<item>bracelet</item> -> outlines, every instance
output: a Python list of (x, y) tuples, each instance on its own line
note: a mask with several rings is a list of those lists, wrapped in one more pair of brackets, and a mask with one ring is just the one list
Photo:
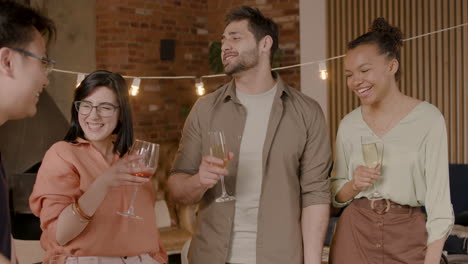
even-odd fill
[(77, 217), (78, 217), (79, 221), (83, 223), (89, 223), (89, 221), (82, 218), (76, 211), (74, 203), (72, 203), (71, 206), (71, 210), (74, 216)]
[(92, 218), (92, 216), (90, 216), (84, 213), (80, 206), (78, 202), (78, 200), (76, 200), (72, 205), (72, 211), (74, 215), (77, 215), (81, 218), (79, 219), (84, 219), (86, 221), (90, 221)]

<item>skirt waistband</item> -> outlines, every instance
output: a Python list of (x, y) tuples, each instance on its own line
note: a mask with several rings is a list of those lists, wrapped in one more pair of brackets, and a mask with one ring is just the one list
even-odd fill
[(382, 215), (387, 213), (402, 214), (410, 214), (414, 210), (420, 210), (420, 207), (412, 207), (408, 205), (403, 205), (399, 204), (387, 199), (379, 200), (370, 200), (366, 198), (361, 198), (353, 200), (352, 204), (360, 208), (368, 209), (373, 211), (378, 214)]
[(105, 256), (75, 256), (67, 257), (65, 264), (108, 264), (135, 264), (139, 263), (146, 264), (157, 264), (158, 262), (149, 256), (150, 255), (146, 253), (136, 256), (113, 257)]

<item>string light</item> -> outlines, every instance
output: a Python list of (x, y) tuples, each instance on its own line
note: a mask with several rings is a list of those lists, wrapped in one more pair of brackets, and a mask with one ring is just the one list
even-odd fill
[[(122, 76), (128, 79), (133, 78), (132, 89), (131, 87), (130, 94), (135, 97), (138, 93), (141, 79), (191, 79), (200, 80), (200, 81), (201, 85), (199, 89), (196, 81), (197, 94), (206, 92), (202, 81), (201, 80), (203, 78), (210, 78), (223, 77), (227, 74), (215, 74), (211, 75), (204, 75), (200, 77), (194, 76), (128, 76)], [(326, 68), (326, 62), (338, 59), (344, 57), (344, 54), (324, 59), (297, 64), (273, 68), (272, 71), (276, 71), (310, 65), (315, 64), (319, 64), (320, 75), (321, 79), (327, 79), (328, 75)], [(403, 40), (404, 42), (420, 38), (439, 33), (451, 30), (462, 27), (468, 26), (468, 23), (464, 23), (458, 25), (434, 31), (419, 35), (414, 36)], [(53, 69), (54, 72), (73, 74), (77, 74), (77, 87), (87, 73), (83, 73), (58, 69)], [(321, 66), (322, 62), (325, 70), (323, 72)]]
[(328, 74), (326, 64), (326, 62), (320, 62), (319, 65), (320, 78), (323, 80), (326, 80), (328, 78)]
[(202, 96), (206, 93), (206, 89), (204, 88), (204, 84), (202, 80), (202, 78), (197, 78), (196, 81), (195, 85), (196, 89), (196, 92), (198, 96)]
[(133, 80), (130, 90), (130, 95), (135, 96), (139, 93), (140, 84), (141, 80), (141, 78), (135, 77)]
[(77, 79), (76, 88), (79, 86), (84, 79), (85, 78), (85, 74), (83, 73), (78, 73), (77, 75)]

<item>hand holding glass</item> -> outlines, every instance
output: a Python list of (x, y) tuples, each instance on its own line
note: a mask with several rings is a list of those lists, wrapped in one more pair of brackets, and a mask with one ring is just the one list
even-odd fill
[[(225, 137), (223, 131), (209, 131), (210, 149), (210, 155), (223, 160), (224, 162), (222, 168), (226, 167), (229, 160), (228, 157), (228, 152)], [(215, 200), (217, 202), (224, 202), (236, 200), (234, 196), (230, 196), (226, 191), (224, 180), (224, 175), (220, 175), (221, 184), (222, 190), (222, 195)]]
[[(130, 150), (129, 155), (137, 155), (141, 156), (141, 159), (135, 161), (130, 164), (133, 168), (141, 168), (141, 172), (133, 174), (134, 176), (150, 178), (155, 172), (157, 168), (158, 161), (159, 155), (159, 145), (154, 143), (148, 142), (141, 140), (136, 140)], [(141, 217), (136, 215), (134, 211), (134, 204), (136, 196), (139, 186), (137, 185), (134, 190), (131, 198), (129, 207), (126, 212), (117, 212), (117, 214), (128, 217), (138, 219), (144, 219)]]
[[(382, 142), (375, 137), (371, 136), (361, 136), (361, 142), (363, 157), (365, 163), (368, 168), (376, 168), (380, 164), (382, 164), (383, 158), (383, 149), (384, 147)], [(383, 196), (377, 191), (376, 187), (376, 183), (373, 183), (373, 191), (368, 199), (371, 200), (378, 200), (383, 199)]]

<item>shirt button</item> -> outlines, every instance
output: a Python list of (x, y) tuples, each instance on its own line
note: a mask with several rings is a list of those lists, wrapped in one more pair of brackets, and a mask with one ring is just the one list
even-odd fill
[(378, 242), (375, 246), (378, 248), (381, 248), (383, 246), (379, 243)]

